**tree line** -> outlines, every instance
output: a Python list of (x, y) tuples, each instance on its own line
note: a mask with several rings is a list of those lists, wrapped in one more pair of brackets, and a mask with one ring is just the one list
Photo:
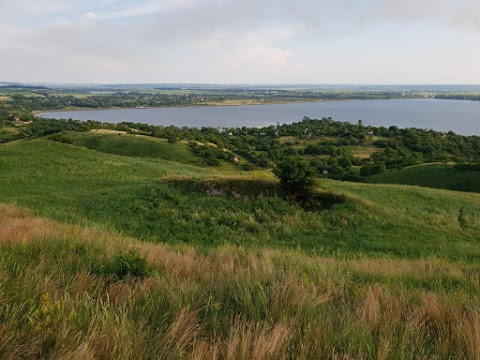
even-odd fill
[[(204, 160), (205, 165), (216, 166), (222, 161), (231, 161), (235, 157), (239, 158), (238, 166), (246, 170), (258, 168), (272, 168), (280, 161), (288, 157), (298, 158), (309, 166), (316, 176), (326, 176), (342, 180), (359, 180), (363, 177), (393, 169), (397, 169), (429, 162), (476, 163), (480, 157), (480, 137), (459, 135), (452, 132), (445, 133), (431, 130), (419, 129), (401, 129), (395, 126), (385, 127), (375, 127), (336, 121), (328, 117), (318, 120), (305, 117), (301, 122), (258, 128), (227, 128), (221, 129), (209, 127), (197, 128), (181, 128), (173, 126), (164, 127), (130, 122), (124, 122), (117, 124), (109, 124), (96, 121), (77, 121), (73, 120), (37, 119), (19, 128), (18, 138), (28, 138), (48, 135), (65, 131), (85, 131), (102, 128), (112, 129), (166, 139), (170, 142), (187, 141), (192, 152)], [(374, 149), (368, 157), (357, 157), (352, 149)]]

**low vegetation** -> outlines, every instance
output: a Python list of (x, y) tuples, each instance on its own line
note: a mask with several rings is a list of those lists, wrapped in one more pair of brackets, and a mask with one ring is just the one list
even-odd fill
[(59, 142), (83, 147), (105, 153), (135, 157), (154, 158), (178, 162), (188, 164), (200, 164), (201, 160), (195, 157), (188, 148), (185, 143), (170, 143), (165, 139), (161, 139), (132, 134), (121, 133), (83, 132), (70, 132), (57, 133), (50, 136), (49, 139)]
[(460, 191), (476, 192), (480, 192), (480, 172), (474, 166), (468, 167), (439, 164), (427, 164), (407, 168), (399, 170), (387, 172), (369, 177), (367, 181), (371, 183), (382, 183), (399, 184), (423, 186), (427, 187)]
[[(7, 121), (0, 130), (13, 136), (0, 146), (0, 359), (255, 359), (480, 359), (480, 305), (478, 301), (480, 278), (480, 194), (476, 194), (479, 173), (474, 163), (459, 165), (432, 164), (404, 168), (408, 163), (425, 161), (427, 154), (463, 161), (478, 157), (478, 138), (423, 131), (375, 128), (376, 135), (365, 135), (363, 124), (349, 125), (326, 119), (318, 121), (307, 119), (297, 124), (260, 129), (179, 129), (136, 124), (110, 125), (90, 122), (35, 120), (31, 123)], [(363, 170), (365, 183), (334, 180), (328, 177), (357, 180)], [(382, 166), (383, 174), (371, 175), (377, 166)], [(352, 152), (367, 149), (360, 158)]]
[(2, 285), (0, 308), (1, 319), (0, 358), (5, 359), (246, 359), (417, 359), (434, 358), (476, 359), (480, 351), (480, 311), (477, 298), (480, 269), (478, 265), (434, 259), (409, 260), (386, 258), (376, 259), (308, 256), (300, 252), (265, 249), (250, 251), (244, 248), (228, 246), (201, 252), (191, 247), (176, 247), (145, 243), (99, 229), (65, 225), (34, 216), (30, 211), (8, 205), (0, 205), (0, 277)]
[[(236, 244), (248, 247), (300, 248), (308, 252), (326, 255), (341, 254), (348, 256), (388, 254), (392, 256), (414, 258), (433, 255), (449, 259), (477, 260), (480, 254), (476, 243), (480, 229), (478, 204), (480, 195), (451, 193), (447, 191), (404, 187), (396, 185), (383, 186), (316, 179), (314, 192), (321, 200), (310, 209), (304, 209), (296, 203), (284, 198), (274, 178), (258, 179), (250, 177), (248, 172), (227, 175), (198, 167), (152, 158), (140, 158), (113, 155), (43, 139), (4, 144), (0, 148), (0, 201), (14, 203), (33, 209), (43, 216), (79, 224), (104, 224), (110, 228), (144, 240), (176, 244), (183, 243), (205, 248)], [(461, 210), (465, 221), (458, 222)]]

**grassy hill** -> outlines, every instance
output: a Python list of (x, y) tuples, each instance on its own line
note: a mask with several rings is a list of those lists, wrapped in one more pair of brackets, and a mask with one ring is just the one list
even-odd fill
[(75, 209), (87, 198), (95, 202), (110, 191), (117, 192), (127, 191), (131, 187), (139, 187), (151, 184), (168, 175), (200, 176), (208, 173), (208, 170), (192, 166), (164, 160), (127, 157), (112, 155), (43, 139), (30, 141), (21, 141), (5, 144), (0, 147), (0, 176), (2, 185), (1, 197), (3, 201), (17, 202), (44, 212), (44, 214), (73, 218), (77, 216)]
[(414, 185), (435, 188), (461, 191), (476, 192), (480, 192), (480, 172), (474, 171), (456, 170), (452, 165), (432, 164), (425, 164), (374, 175), (368, 178), (368, 182), (380, 184), (382, 183), (397, 184)]
[(224, 246), (203, 251), (187, 246), (177, 247), (147, 243), (96, 228), (67, 225), (36, 216), (26, 209), (0, 204), (0, 312), (1, 316), (0, 357), (6, 359), (242, 359), (476, 359), (480, 348), (478, 289), (480, 270), (478, 262), (471, 264), (434, 259), (415, 260), (361, 257), (356, 259), (310, 256), (291, 250), (258, 249), (254, 251), (241, 247)]
[(250, 178), (247, 171), (241, 175), (224, 175), (196, 167), (162, 160), (116, 156), (46, 140), (34, 140), (7, 144), (0, 147), (0, 182), (2, 186), (0, 201), (14, 203), (34, 209), (40, 214), (60, 220), (85, 224), (102, 224), (135, 237), (155, 242), (184, 243), (205, 247), (235, 244), (253, 247), (298, 248), (317, 254), (375, 255), (384, 254), (414, 258), (426, 256), (436, 256), (445, 258), (477, 260), (480, 255), (478, 244), (480, 229), (480, 195), (462, 194), (439, 190), (349, 183), (323, 180), (319, 184), (318, 192), (344, 194), (347, 201), (329, 208), (306, 211), (279, 196), (275, 180)]
[[(478, 299), (480, 272), (480, 194), (389, 184), (365, 184), (319, 179), (316, 190), (327, 202), (310, 212), (281, 198), (275, 179), (229, 168), (228, 174), (155, 157), (118, 155), (45, 139), (0, 144), (0, 359), (394, 359), (476, 359), (480, 353), (480, 306)], [(327, 206), (332, 194), (343, 196), (346, 201)], [(174, 157), (178, 144), (162, 143)], [(122, 141), (131, 137), (110, 135)]]
[(18, 129), (13, 127), (9, 127), (0, 125), (0, 143), (2, 143), (10, 141), (14, 139), (15, 139), (18, 134)]
[(199, 159), (193, 155), (185, 143), (178, 143), (170, 144), (167, 140), (139, 135), (128, 134), (120, 131), (97, 130), (89, 132), (67, 132), (53, 135), (52, 139), (61, 141), (70, 144), (84, 147), (104, 153), (135, 157), (155, 158), (189, 164), (200, 164)]

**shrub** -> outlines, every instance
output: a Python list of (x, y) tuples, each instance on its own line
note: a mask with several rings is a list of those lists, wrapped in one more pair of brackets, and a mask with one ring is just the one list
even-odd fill
[(307, 199), (312, 196), (315, 183), (315, 170), (306, 163), (302, 161), (299, 157), (287, 157), (276, 165), (273, 171), (276, 176), (280, 179), (280, 185), (284, 195), (289, 196), (294, 200), (298, 200), (299, 202), (303, 202)]
[(176, 136), (169, 136), (167, 139), (169, 144), (170, 142), (171, 144), (179, 142), (178, 141), (178, 140)]
[(111, 261), (111, 262), (104, 265), (100, 268), (100, 273), (104, 275), (110, 275), (114, 276), (117, 280), (121, 280), (128, 276), (143, 278), (151, 274), (151, 269), (148, 264), (146, 258), (139, 253), (138, 249), (131, 249), (126, 252), (123, 252), (115, 256)]
[(48, 139), (51, 140), (62, 143), (69, 144), (73, 144), (73, 140), (66, 135), (62, 133), (56, 133), (54, 134), (49, 136)]
[(367, 176), (381, 173), (386, 172), (387, 168), (384, 162), (377, 162), (379, 163), (375, 163), (372, 165), (367, 165), (363, 166), (360, 170), (360, 176)]

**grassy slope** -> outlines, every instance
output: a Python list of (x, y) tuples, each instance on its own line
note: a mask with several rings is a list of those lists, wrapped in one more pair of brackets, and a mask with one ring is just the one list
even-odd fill
[(375, 175), (368, 178), (369, 182), (378, 184), (382, 183), (397, 184), (414, 185), (435, 188), (461, 191), (476, 192), (480, 192), (480, 172), (455, 170), (451, 165), (429, 164), (425, 165), (421, 165)]
[[(267, 176), (222, 176), (200, 168), (157, 159), (117, 156), (41, 139), (0, 145), (0, 201), (18, 205), (0, 205), (0, 359), (244, 359), (476, 359), (480, 351), (480, 306), (478, 302), (480, 267), (477, 260), (480, 256), (480, 195), (397, 185), (379, 185), (322, 181), (320, 190), (346, 194), (348, 202), (317, 212), (306, 212), (273, 195), (277, 186)], [(147, 259), (151, 272), (139, 278), (114, 276), (128, 248), (137, 248)], [(18, 206), (27, 206), (42, 214), (68, 223), (39, 217)], [(141, 262), (129, 261), (134, 270), (141, 267)]]
[(76, 209), (85, 198), (94, 201), (109, 192), (118, 193), (127, 192), (132, 188), (142, 187), (153, 183), (163, 177), (169, 175), (200, 176), (209, 172), (207, 170), (192, 166), (163, 160), (126, 157), (105, 154), (98, 152), (42, 139), (30, 141), (21, 141), (0, 145), (0, 175), (2, 186), (1, 197), (2, 201), (17, 202), (36, 209), (49, 216), (74, 219), (78, 214)]
[[(0, 182), (2, 186), (0, 201), (17, 203), (37, 210), (40, 214), (62, 220), (85, 223), (100, 223), (135, 237), (156, 242), (186, 243), (207, 248), (227, 244), (239, 244), (252, 247), (300, 248), (320, 254), (345, 254), (351, 256), (388, 254), (401, 257), (415, 258), (433, 255), (450, 259), (476, 260), (480, 258), (480, 248), (477, 244), (480, 231), (480, 195), (398, 186), (381, 186), (323, 181), (323, 190), (347, 194), (348, 202), (326, 210), (307, 212), (273, 194), (276, 190), (274, 181), (233, 177), (192, 180), (192, 176), (202, 178), (211, 173), (203, 169), (166, 161), (109, 155), (47, 140), (37, 140), (0, 145)], [(212, 193), (229, 189), (224, 195), (212, 197)], [(175, 176), (175, 180), (165, 181), (165, 176)], [(256, 186), (260, 192), (252, 191)]]
[(15, 136), (19, 133), (18, 129), (14, 127), (10, 127), (4, 126), (0, 124), (0, 143), (10, 141), (15, 138)]
[[(306, 359), (477, 359), (480, 348), (480, 310), (478, 300), (480, 269), (478, 264), (451, 263), (440, 260), (351, 259), (312, 257), (293, 251), (276, 251), (267, 249), (252, 251), (243, 248), (224, 247), (202, 252), (190, 247), (173, 248), (162, 244), (149, 244), (97, 229), (60, 224), (15, 207), (0, 204), (0, 311), (1, 317), (0, 358), (8, 360), (25, 359), (169, 359), (226, 360)], [(151, 272), (139, 278), (128, 276), (119, 279), (110, 269), (115, 269), (126, 250), (133, 247), (146, 256)], [(142, 268), (132, 261), (131, 269)]]
[(110, 133), (90, 132), (85, 133), (75, 132), (62, 133), (62, 137), (68, 140), (71, 144), (106, 153), (119, 155), (136, 157), (155, 158), (189, 164), (198, 164), (200, 159), (196, 158), (184, 143), (179, 143), (169, 144), (166, 139), (160, 139), (136, 135), (122, 134), (120, 131), (115, 134)]

